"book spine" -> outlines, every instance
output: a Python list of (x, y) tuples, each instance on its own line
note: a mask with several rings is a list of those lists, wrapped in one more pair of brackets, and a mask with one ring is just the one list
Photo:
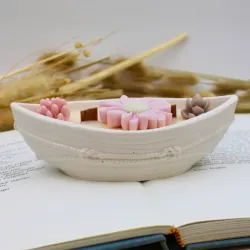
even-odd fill
[(173, 234), (175, 237), (177, 242), (180, 247), (184, 248), (185, 244), (182, 239), (181, 236), (179, 229), (175, 228), (174, 228), (170, 230), (169, 234)]

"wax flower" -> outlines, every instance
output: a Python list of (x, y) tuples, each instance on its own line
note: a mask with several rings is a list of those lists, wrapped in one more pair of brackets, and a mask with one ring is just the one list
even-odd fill
[(118, 128), (120, 127), (124, 130), (140, 130), (153, 129), (163, 127), (169, 125), (172, 121), (171, 104), (164, 99), (142, 98), (130, 98), (125, 95), (122, 95), (118, 102), (110, 101), (105, 101), (101, 102), (98, 110), (101, 123), (107, 124), (109, 128)]
[(65, 99), (57, 97), (58, 98), (54, 98), (48, 99), (50, 98), (42, 99), (40, 100), (40, 104), (36, 112), (42, 115), (57, 119), (62, 120), (68, 121), (70, 116), (70, 111), (67, 105), (67, 103)]

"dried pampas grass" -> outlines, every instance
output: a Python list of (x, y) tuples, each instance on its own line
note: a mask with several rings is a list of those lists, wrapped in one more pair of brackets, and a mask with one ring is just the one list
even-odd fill
[(180, 87), (184, 85), (185, 86), (189, 85), (191, 86), (195, 85), (199, 83), (199, 78), (196, 74), (189, 72), (170, 72), (167, 74), (168, 82), (170, 83), (179, 85)]
[(14, 121), (12, 113), (10, 108), (0, 108), (0, 118), (1, 116), (0, 123), (0, 131), (7, 131), (13, 129), (13, 125)]
[[(57, 55), (61, 53), (57, 52), (52, 51), (44, 54), (38, 58), (37, 62), (44, 61), (45, 61), (44, 64), (51, 67), (49, 68), (51, 69), (64, 70), (71, 69), (76, 63), (79, 56), (80, 55), (76, 53), (72, 53), (62, 54), (61, 56), (54, 58)], [(51, 58), (53, 59), (50, 59)], [(43, 68), (44, 70), (44, 67)]]
[(38, 96), (49, 91), (54, 90), (65, 84), (69, 83), (71, 81), (63, 74), (50, 74), (46, 73), (46, 74), (31, 75), (11, 80), (5, 86), (5, 87), (0, 90), (0, 107), (6, 107), (10, 106), (11, 102), (17, 101), (21, 101), (24, 99), (31, 97)]

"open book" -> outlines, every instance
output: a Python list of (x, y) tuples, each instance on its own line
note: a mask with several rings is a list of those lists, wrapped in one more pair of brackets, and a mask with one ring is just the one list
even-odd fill
[(40, 249), (67, 249), (90, 245), (145, 235), (161, 233), (165, 234), (174, 233), (181, 246), (191, 243), (238, 237), (250, 236), (250, 202), (248, 197), (250, 188), (250, 115), (236, 115), (236, 120), (214, 152), (195, 165), (190, 171), (185, 174), (172, 178), (141, 183), (102, 183), (82, 181), (73, 179), (37, 160), (35, 155), (29, 149), (18, 132), (13, 131), (0, 134), (0, 236), (1, 234), (0, 249), (9, 250)]

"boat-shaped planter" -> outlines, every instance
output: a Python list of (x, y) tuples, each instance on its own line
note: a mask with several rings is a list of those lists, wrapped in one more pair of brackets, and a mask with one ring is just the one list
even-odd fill
[[(38, 159), (46, 162), (50, 166), (59, 169), (66, 174), (74, 178), (93, 181), (144, 181), (165, 178), (179, 175), (187, 171), (197, 162), (205, 156), (212, 152), (215, 147), (223, 137), (233, 121), (238, 98), (234, 95), (229, 96), (211, 97), (203, 98), (210, 101), (210, 111), (186, 120), (180, 119), (180, 110), (184, 109), (186, 104), (186, 98), (152, 98), (160, 100), (164, 99), (177, 107), (177, 117), (173, 119), (172, 124), (158, 128), (142, 130), (111, 129), (101, 125), (97, 122), (93, 123), (89, 122), (81, 123), (79, 111), (96, 107), (104, 100), (92, 100), (68, 102), (68, 107), (71, 113), (69, 121), (54, 119), (34, 112), (40, 104), (12, 103), (11, 106), (15, 123), (15, 129), (19, 131), (28, 145), (35, 153)], [(117, 102), (116, 98), (108, 101)]]

